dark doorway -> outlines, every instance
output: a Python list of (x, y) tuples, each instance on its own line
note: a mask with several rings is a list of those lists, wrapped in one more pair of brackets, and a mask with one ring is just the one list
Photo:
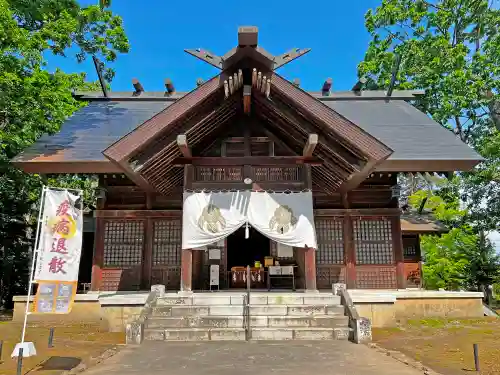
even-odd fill
[(229, 271), (233, 267), (245, 267), (249, 265), (253, 267), (255, 261), (259, 261), (264, 265), (264, 257), (270, 255), (270, 243), (269, 239), (251, 227), (249, 229), (249, 238), (245, 239), (245, 227), (239, 229), (228, 237), (227, 242), (227, 268)]
[(91, 282), (92, 266), (95, 232), (84, 232), (83, 235), (82, 246), (82, 250), (79, 269), (78, 280), (79, 292), (84, 291), (83, 284), (87, 284)]

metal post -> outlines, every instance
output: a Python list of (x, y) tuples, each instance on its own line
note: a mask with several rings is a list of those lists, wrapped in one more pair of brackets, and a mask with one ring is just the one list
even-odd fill
[(478, 344), (473, 344), (474, 357), (475, 369), (476, 371), (480, 371), (479, 361), (478, 352)]
[(44, 209), (44, 201), (47, 187), (43, 186), (42, 191), (40, 202), (40, 208), (38, 218), (37, 229), (34, 247), (33, 250), (33, 257), (30, 272), (30, 276), (29, 280), (27, 296), (25, 312), (23, 327), (21, 340), (21, 344), (24, 343), (26, 331), (30, 300), (32, 287), (33, 285), (33, 280), (35, 269), (36, 258), (38, 253), (38, 248), (40, 240), (41, 235), (42, 217)]
[(18, 355), (17, 370), (16, 375), (22, 375), (22, 370), (23, 352), (23, 348), (21, 347), (20, 346)]
[(251, 278), (251, 274), (250, 267), (251, 266), (247, 265), (246, 273), (247, 287), (245, 312), (247, 325), (246, 323), (246, 326), (245, 337), (247, 341), (249, 341), (251, 337), (250, 324), (251, 326), (250, 317), (250, 300)]
[(3, 340), (0, 340), (0, 363), (2, 363), (2, 358), (3, 344)]
[(50, 328), (48, 342), (48, 348), (52, 348), (53, 346), (54, 330), (54, 328)]

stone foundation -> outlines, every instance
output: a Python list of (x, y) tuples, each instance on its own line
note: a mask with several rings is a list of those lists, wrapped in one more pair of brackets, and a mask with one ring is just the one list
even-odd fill
[(348, 290), (349, 293), (360, 316), (370, 319), (373, 327), (388, 327), (396, 325), (398, 320), (432, 318), (479, 318), (484, 316), (482, 302), (483, 294), (476, 292), (460, 292), (408, 290), (388, 291), (384, 291)]
[[(65, 322), (81, 323), (98, 324), (102, 327), (112, 332), (124, 332), (127, 324), (136, 320), (141, 312), (148, 295), (147, 293), (143, 294), (133, 294), (113, 295), (102, 293), (88, 293), (90, 294), (77, 295), (72, 310), (69, 314), (33, 314), (29, 316), (28, 322), (67, 323)], [(13, 298), (14, 304), (13, 322), (23, 322), (26, 304), (26, 296), (17, 296)], [(32, 307), (33, 296), (30, 299), (30, 311)]]
[[(472, 292), (418, 291), (407, 290), (393, 291), (387, 291), (347, 290), (353, 302), (360, 317), (369, 319), (373, 327), (387, 327), (394, 326), (398, 320), (438, 317), (475, 318), (483, 317), (482, 293)], [(71, 314), (34, 314), (29, 316), (29, 322), (52, 322), (57, 323), (66, 322), (99, 324), (105, 329), (115, 332), (125, 331), (127, 324), (137, 320), (148, 297), (148, 293), (128, 293), (124, 292), (119, 294), (107, 293), (91, 293), (77, 296)], [(319, 297), (299, 295), (292, 297), (292, 293), (287, 293), (287, 298), (279, 297), (273, 297), (272, 306), (253, 306), (250, 312), (252, 316), (256, 317), (264, 314), (258, 309), (266, 308), (265, 315), (269, 315), (272, 309), (282, 309), (276, 311), (276, 315), (286, 315), (283, 306), (275, 306), (284, 303), (292, 304), (289, 315), (295, 315), (304, 313), (302, 306), (292, 306), (296, 302), (303, 299), (308, 303), (317, 303)], [(236, 315), (242, 314), (241, 297), (228, 296), (222, 292), (213, 294), (213, 298), (219, 297), (221, 301), (220, 305), (211, 309), (219, 309), (218, 314), (230, 315), (234, 308)], [(26, 296), (16, 296), (14, 300), (14, 310), (13, 321), (22, 322), (24, 318)], [(261, 296), (253, 295), (252, 304), (260, 303)], [(172, 298), (179, 299), (177, 295), (172, 294)], [(184, 309), (189, 310), (191, 306), (187, 305)], [(232, 302), (240, 304), (232, 306)]]

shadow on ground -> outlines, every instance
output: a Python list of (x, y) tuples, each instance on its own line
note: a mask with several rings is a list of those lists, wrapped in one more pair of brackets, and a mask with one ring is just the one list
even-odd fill
[(42, 363), (39, 367), (38, 371), (54, 370), (67, 371), (71, 370), (77, 366), (82, 362), (82, 358), (72, 357), (52, 356)]

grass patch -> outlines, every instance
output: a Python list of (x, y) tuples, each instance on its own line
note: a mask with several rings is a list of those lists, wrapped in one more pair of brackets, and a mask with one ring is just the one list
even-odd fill
[(384, 348), (400, 351), (432, 368), (446, 375), (470, 374), (474, 370), (473, 347), (474, 342), (478, 344), (481, 369), (480, 375), (500, 375), (500, 319), (494, 318), (470, 319), (432, 319), (409, 320), (405, 322), (400, 322), (398, 327), (385, 329), (377, 328), (373, 330), (373, 340)]
[[(38, 355), (23, 359), (23, 374), (33, 372), (39, 375), (55, 375), (75, 367), (82, 363), (86, 363), (99, 356), (107, 350), (125, 342), (125, 333), (112, 333), (106, 331), (98, 325), (90, 324), (54, 324), (34, 323), (28, 325), (26, 341), (34, 342)], [(0, 375), (16, 375), (17, 360), (9, 358), (15, 346), (20, 340), (22, 324), (15, 322), (0, 322), (0, 340), (4, 340), (3, 351), (0, 366)], [(54, 327), (55, 331), (53, 343), (54, 348), (48, 348), (48, 339), (50, 327)]]

